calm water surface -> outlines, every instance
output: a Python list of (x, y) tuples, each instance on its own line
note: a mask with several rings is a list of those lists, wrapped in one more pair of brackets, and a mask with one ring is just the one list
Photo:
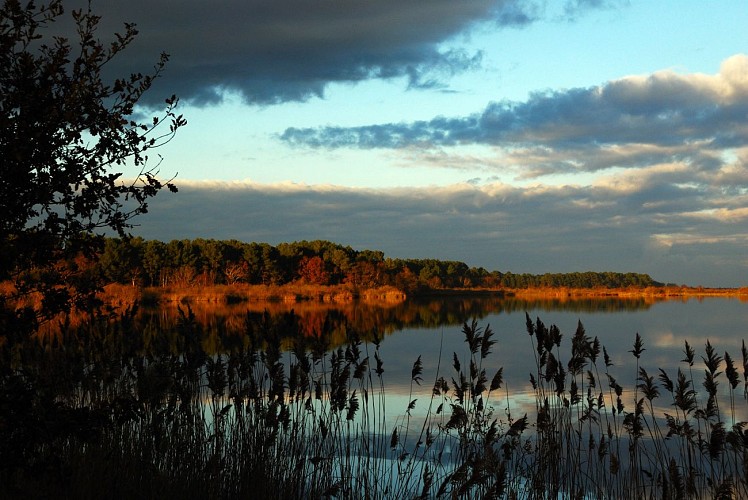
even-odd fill
[[(490, 379), (499, 367), (503, 367), (505, 387), (500, 401), (493, 400), (494, 408), (503, 409), (509, 405), (515, 416), (534, 411), (534, 396), (529, 380), (530, 373), (536, 373), (533, 339), (527, 333), (525, 311), (534, 321), (539, 317), (546, 326), (553, 324), (559, 327), (563, 337), (560, 349), (560, 358), (565, 364), (571, 355), (571, 340), (580, 321), (590, 338), (598, 337), (613, 362), (610, 372), (625, 389), (627, 410), (633, 406), (632, 390), (637, 380), (636, 360), (631, 353), (637, 332), (641, 335), (645, 349), (639, 363), (651, 375), (658, 376), (660, 367), (674, 380), (679, 367), (685, 371), (690, 367), (681, 361), (684, 357), (684, 342), (688, 341), (696, 352), (693, 374), (697, 391), (703, 393), (702, 381), (704, 370), (702, 358), (707, 339), (722, 357), (727, 350), (735, 361), (742, 377), (742, 340), (748, 337), (748, 303), (726, 298), (706, 298), (631, 305), (628, 301), (551, 301), (504, 304), (497, 308), (488, 306), (478, 314), (466, 315), (460, 321), (477, 318), (480, 326), (493, 330), (496, 343), (484, 366)], [(453, 354), (457, 354), (465, 370), (470, 356), (458, 320), (459, 315), (454, 315), (451, 322), (445, 321), (437, 325), (404, 326), (387, 335), (381, 345), (381, 356), (384, 361), (386, 387), (389, 405), (403, 412), (411, 398), (418, 398), (417, 411), (425, 412), (430, 399), (430, 391), (437, 376), (442, 375), (449, 381), (455, 374), (452, 364)], [(422, 387), (410, 386), (411, 367), (420, 354), (424, 368)], [(720, 388), (725, 395), (729, 385), (722, 375)], [(601, 373), (606, 369), (601, 355), (597, 365)], [(663, 404), (667, 404), (667, 398), (660, 398)], [(748, 415), (748, 407), (742, 413)]]
[[(639, 364), (655, 377), (661, 367), (674, 379), (679, 366), (685, 370), (689, 367), (683, 362), (685, 340), (696, 350), (694, 377), (698, 380), (703, 373), (704, 346), (708, 339), (722, 357), (726, 351), (742, 366), (741, 348), (743, 339), (748, 337), (748, 302), (730, 298), (712, 298), (660, 301), (604, 299), (558, 300), (506, 300), (482, 297), (411, 301), (396, 305), (379, 306), (363, 304), (336, 305), (309, 303), (283, 304), (237, 304), (232, 308), (194, 305), (197, 320), (222, 333), (242, 330), (246, 314), (258, 318), (266, 313), (294, 324), (297, 332), (289, 332), (289, 346), (292, 335), (321, 336), (327, 338), (332, 348), (345, 343), (351, 332), (357, 332), (371, 351), (373, 335), (382, 337), (381, 354), (388, 397), (409, 397), (411, 389), (410, 379), (413, 364), (420, 355), (424, 367), (422, 388), (414, 387), (420, 398), (427, 397), (437, 376), (442, 374), (448, 381), (454, 375), (452, 364), (454, 352), (466, 367), (470, 356), (461, 331), (463, 323), (476, 318), (482, 328), (491, 328), (496, 342), (485, 364), (489, 379), (498, 367), (503, 367), (506, 386), (514, 398), (520, 400), (531, 391), (528, 375), (535, 370), (534, 345), (525, 328), (525, 312), (535, 321), (539, 317), (546, 326), (557, 325), (563, 336), (559, 357), (565, 363), (570, 358), (572, 338), (580, 321), (590, 338), (598, 337), (613, 362), (610, 372), (626, 389), (633, 388), (637, 378), (636, 361), (631, 352), (637, 332), (642, 336), (645, 350)], [(174, 316), (173, 311), (162, 310), (156, 313), (165, 321)], [(601, 372), (606, 368), (601, 358), (598, 363)], [(726, 389), (727, 381), (723, 379), (722, 388)]]
[[(482, 296), (411, 301), (399, 304), (246, 303), (229, 305), (196, 303), (180, 312), (175, 305), (123, 315), (121, 324), (102, 319), (100, 329), (62, 331), (47, 347), (33, 342), (5, 354), (20, 374), (29, 373), (51, 405), (40, 405), (42, 417), (25, 420), (25, 413), (10, 412), (17, 422), (7, 428), (27, 429), (30, 437), (50, 407), (65, 414), (98, 415), (78, 409), (100, 402), (117, 416), (118, 426), (103, 435), (119, 450), (135, 443), (130, 452), (172, 468), (173, 449), (192, 450), (199, 470), (209, 453), (223, 454), (223, 442), (242, 445), (258, 426), (243, 424), (268, 402), (242, 396), (281, 387), (280, 398), (291, 384), (288, 375), (294, 356), (290, 350), (300, 336), (312, 341), (305, 346), (336, 349), (357, 338), (373, 369), (376, 338), (384, 368), (384, 395), (375, 376), (362, 379), (344, 378), (345, 409), (352, 409), (352, 391), (356, 389), (362, 410), (348, 418), (345, 411), (329, 411), (337, 393), (307, 392), (313, 413), (302, 399), (289, 399), (286, 408), (301, 419), (303, 430), (314, 430), (318, 417), (329, 416), (327, 429), (335, 429), (324, 442), (348, 446), (347, 438), (363, 433), (367, 439), (353, 456), (369, 457), (371, 443), (377, 445), (374, 462), (395, 464), (382, 469), (385, 483), (400, 480), (391, 475), (400, 468), (400, 453), (416, 449), (425, 429), (443, 429), (453, 412), (449, 405), (455, 396), (431, 398), (434, 382), (440, 375), (450, 382), (459, 378), (452, 365), (456, 356), (467, 372), (470, 358), (461, 325), (476, 319), (480, 328), (494, 331), (492, 353), (482, 362), (489, 382), (498, 369), (503, 368), (505, 385), (488, 401), (494, 412), (486, 420), (498, 419), (501, 432), (528, 414), (528, 436), (539, 423), (536, 395), (529, 381), (531, 372), (538, 378), (534, 340), (526, 331), (526, 315), (559, 328), (564, 338), (554, 353), (565, 367), (571, 355), (571, 341), (580, 322), (590, 338), (597, 337), (611, 357), (610, 373), (623, 387), (624, 413), (611, 414), (616, 395), (610, 395), (602, 353), (592, 370), (598, 382), (592, 397), (605, 392), (604, 410), (594, 404), (590, 419), (580, 420), (586, 403), (567, 406), (549, 388), (546, 394), (565, 429), (587, 441), (583, 433), (604, 432), (602, 424), (613, 422), (624, 450), (629, 435), (623, 426), (631, 420), (637, 376), (637, 361), (630, 352), (639, 332), (645, 349), (639, 363), (654, 377), (662, 395), (654, 403), (658, 429), (665, 433), (664, 414), (674, 413), (673, 400), (659, 381), (659, 368), (675, 380), (678, 369), (684, 370), (698, 392), (699, 409), (707, 400), (702, 386), (704, 345), (708, 340), (720, 356), (729, 351), (743, 380), (742, 338), (748, 337), (748, 302), (722, 298), (663, 301), (602, 299), (598, 300), (509, 300)], [(730, 426), (734, 399), (736, 421), (748, 421), (748, 407), (740, 384), (733, 395), (724, 373), (719, 377), (720, 421)], [(330, 354), (312, 368), (314, 385), (334, 380)], [(440, 433), (446, 462), (460, 454), (456, 435)], [(158, 458), (150, 452), (166, 427), (173, 441)], [(15, 449), (47, 450), (45, 440), (18, 441)], [(682, 362), (685, 340), (697, 351), (693, 368)], [(423, 364), (422, 384), (411, 384), (411, 369), (419, 357)], [(342, 461), (359, 463), (340, 447), (335, 449)], [(272, 368), (251, 361), (265, 356), (272, 360)], [(588, 378), (580, 376), (582, 398), (587, 394)], [(399, 431), (399, 444), (389, 445), (393, 430)], [(284, 363), (276, 363), (272, 353), (280, 353)], [(302, 442), (321, 443), (309, 434)], [(411, 463), (420, 478), (419, 459)], [(35, 392), (20, 392), (30, 402)], [(228, 459), (240, 455), (232, 452), (220, 456)], [(444, 412), (437, 414), (435, 408), (443, 402)], [(587, 425), (599, 417), (600, 427)], [(280, 343), (264, 342), (275, 335)], [(235, 391), (226, 390), (229, 377)], [(237, 460), (237, 472), (247, 464)], [(570, 379), (562, 397), (568, 397)], [(467, 412), (476, 406), (464, 404)]]
[[(462, 317), (460, 321), (468, 321), (475, 316), (482, 327), (490, 327), (497, 342), (489, 359), (496, 367), (504, 366), (505, 378), (514, 390), (520, 390), (530, 383), (528, 376), (534, 365), (532, 338), (527, 334), (525, 312), (535, 321), (539, 317), (546, 326), (553, 324), (559, 327), (563, 336), (561, 347), (562, 358), (568, 359), (572, 337), (580, 321), (589, 337), (597, 337), (606, 348), (614, 364), (613, 370), (620, 373), (622, 377), (635, 378), (635, 358), (630, 354), (637, 332), (642, 336), (645, 350), (640, 363), (650, 371), (677, 369), (683, 356), (684, 340), (695, 348), (698, 362), (707, 339), (722, 355), (728, 350), (734, 359), (739, 360), (742, 339), (748, 337), (748, 303), (726, 298), (707, 298), (702, 300), (666, 301), (636, 308), (626, 308), (624, 303), (607, 300), (607, 306), (593, 311), (590, 307), (590, 301), (564, 302), (526, 303), (526, 309), (491, 311)], [(417, 356), (421, 354), (426, 374), (435, 372), (441, 355), (442, 369), (449, 369), (454, 351), (460, 356), (468, 356), (461, 329), (461, 322), (453, 322), (415, 327), (405, 325), (384, 338), (381, 349), (392, 385), (398, 385), (397, 380), (409, 380), (411, 367)]]

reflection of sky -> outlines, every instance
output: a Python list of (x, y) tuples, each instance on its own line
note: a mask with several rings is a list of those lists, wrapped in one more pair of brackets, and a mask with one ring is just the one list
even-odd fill
[[(562, 332), (561, 357), (564, 363), (569, 361), (571, 339), (580, 320), (590, 338), (597, 336), (614, 363), (609, 371), (624, 388), (633, 390), (636, 383), (636, 360), (630, 352), (637, 332), (641, 335), (645, 349), (639, 362), (658, 383), (659, 368), (665, 369), (671, 379), (676, 380), (678, 366), (688, 373), (688, 365), (679, 361), (684, 358), (684, 340), (696, 350), (693, 376), (700, 403), (707, 398), (702, 385), (704, 370), (702, 359), (707, 338), (721, 357), (727, 350), (738, 366), (742, 381), (741, 344), (748, 319), (748, 304), (732, 299), (712, 298), (703, 300), (671, 301), (656, 304), (650, 308), (636, 311), (597, 313), (547, 310), (528, 310), (534, 320), (538, 315), (547, 327), (555, 323)], [(388, 395), (402, 395), (407, 399), (412, 366), (420, 354), (423, 364), (421, 399), (427, 400), (438, 372), (448, 381), (457, 376), (452, 366), (453, 352), (457, 353), (464, 371), (468, 370), (468, 351), (459, 327), (447, 326), (435, 328), (405, 329), (386, 337), (381, 346)], [(513, 401), (530, 391), (529, 374), (536, 371), (531, 339), (526, 332), (524, 312), (505, 312), (498, 314), (490, 314), (479, 321), (482, 328), (490, 324), (497, 342), (484, 364), (489, 381), (500, 365), (504, 367), (504, 380)], [(604, 375), (605, 367), (601, 352), (598, 364), (603, 389), (607, 392), (608, 384)], [(720, 379), (720, 397), (727, 399), (729, 383), (723, 374)], [(663, 411), (667, 411), (669, 396), (662, 387), (659, 403)], [(738, 406), (745, 407), (740, 384)], [(634, 405), (624, 400), (628, 411)], [(403, 401), (403, 410), (408, 401)]]
[[(700, 406), (707, 400), (703, 384), (704, 367), (702, 359), (707, 338), (721, 357), (727, 350), (737, 363), (742, 381), (741, 335), (748, 320), (748, 303), (726, 298), (711, 298), (703, 300), (656, 302), (645, 308), (598, 308), (587, 305), (576, 310), (568, 304), (554, 308), (552, 303), (526, 303), (527, 311), (533, 319), (539, 316), (546, 326), (557, 324), (563, 336), (559, 357), (565, 366), (568, 361), (572, 337), (580, 320), (589, 338), (598, 337), (613, 361), (610, 373), (624, 388), (625, 411), (633, 410), (633, 393), (637, 378), (636, 361), (630, 352), (637, 332), (641, 335), (645, 349), (640, 361), (650, 376), (654, 376), (662, 396), (655, 401), (657, 414), (673, 413), (672, 400), (659, 383), (659, 368), (663, 368), (674, 381), (679, 367), (689, 376), (692, 372)], [(533, 339), (526, 334), (524, 307), (502, 308), (487, 302), (484, 309), (477, 306), (443, 307), (450, 314), (433, 314), (428, 320), (403, 306), (403, 314), (384, 317), (372, 324), (396, 331), (383, 336), (380, 353), (383, 362), (388, 422), (404, 415), (410, 400), (417, 399), (410, 426), (417, 428), (428, 409), (433, 385), (439, 374), (451, 385), (452, 378), (459, 378), (453, 367), (453, 353), (457, 353), (464, 372), (468, 370), (469, 357), (459, 321), (471, 319), (465, 315), (478, 315), (480, 327), (491, 327), (496, 343), (483, 365), (489, 382), (500, 366), (504, 368), (504, 384), (499, 394), (493, 394), (495, 417), (504, 418), (508, 391), (509, 406), (514, 418), (535, 414), (535, 399), (529, 380), (529, 373), (536, 372)], [(413, 394), (409, 396), (412, 366), (420, 354), (423, 365), (421, 386), (413, 384)], [(728, 410), (729, 385), (723, 373), (719, 380), (720, 402), (723, 413)], [(695, 363), (691, 371), (682, 360), (685, 339), (696, 350)], [(598, 384), (607, 396), (609, 390), (602, 353), (598, 361)], [(369, 356), (371, 368), (376, 368), (373, 344), (363, 343), (362, 357)], [(742, 394), (742, 383), (737, 390), (738, 413), (748, 413)], [(381, 313), (358, 309), (348, 315), (354, 317)], [(441, 326), (426, 326), (438, 323), (437, 319), (450, 322)], [(315, 312), (311, 304), (300, 304), (312, 308), (301, 315)], [(416, 325), (396, 330), (402, 324)], [(342, 323), (338, 328), (346, 330)]]

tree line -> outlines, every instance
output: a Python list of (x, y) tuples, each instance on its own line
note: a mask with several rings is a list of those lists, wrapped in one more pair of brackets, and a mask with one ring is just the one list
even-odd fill
[(106, 282), (150, 286), (204, 286), (241, 283), (271, 285), (302, 283), (313, 285), (336, 285), (345, 284), (358, 288), (371, 288), (390, 285), (406, 291), (438, 289), (569, 287), (578, 288), (615, 288), (661, 286), (647, 274), (606, 272), (547, 273), (542, 275), (505, 273), (468, 266), (465, 262), (433, 259), (405, 259), (385, 257), (384, 252), (373, 250), (360, 250), (327, 241), (302, 241), (272, 245), (265, 243), (248, 243), (236, 240), (192, 239), (166, 242), (136, 238), (107, 238), (93, 268)]

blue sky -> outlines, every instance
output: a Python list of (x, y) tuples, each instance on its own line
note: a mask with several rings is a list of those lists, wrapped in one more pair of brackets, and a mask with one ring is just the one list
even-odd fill
[(132, 233), (163, 240), (198, 237), (270, 242), (321, 239), (385, 252), (390, 257), (459, 259), (470, 265), (512, 272), (628, 271), (649, 273), (659, 281), (716, 286), (748, 286), (748, 111), (748, 4), (742, 2), (576, 0), (564, 2), (521, 1), (383, 0), (368, 2), (287, 0), (206, 2), (187, 0), (175, 10), (169, 2), (134, 2), (93, 7), (103, 15), (102, 38), (124, 20), (137, 22), (141, 36), (112, 70), (146, 69), (162, 50), (172, 55), (168, 68), (143, 104), (152, 105), (176, 91), (189, 125), (163, 150), (162, 176), (175, 175), (180, 192), (159, 194)]

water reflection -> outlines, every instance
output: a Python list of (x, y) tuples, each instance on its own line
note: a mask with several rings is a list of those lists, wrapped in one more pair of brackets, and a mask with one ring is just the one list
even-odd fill
[(558, 325), (563, 336), (562, 350), (569, 351), (570, 339), (580, 321), (590, 336), (598, 338), (609, 354), (616, 376), (634, 386), (637, 376), (635, 359), (629, 354), (636, 334), (641, 334), (646, 348), (641, 360), (648, 370), (656, 373), (659, 368), (675, 373), (683, 356), (684, 340), (702, 350), (707, 338), (723, 353), (727, 350), (739, 355), (742, 336), (748, 323), (748, 304), (734, 299), (716, 298), (698, 300), (642, 298), (586, 298), (518, 299), (486, 295), (415, 300), (394, 304), (349, 303), (339, 304), (308, 302), (289, 303), (275, 302), (230, 304), (199, 303), (167, 305), (157, 309), (143, 309), (135, 319), (139, 330), (169, 336), (177, 329), (181, 314), (192, 314), (205, 331), (203, 346), (209, 354), (224, 352), (241, 343), (248, 330), (260, 332), (270, 324), (281, 334), (283, 349), (290, 349), (295, 338), (319, 339), (327, 350), (344, 345), (354, 336), (366, 342), (383, 339), (381, 350), (387, 372), (388, 390), (398, 392), (407, 389), (412, 364), (419, 355), (423, 359), (425, 387), (422, 396), (427, 395), (429, 386), (456, 352), (459, 356), (465, 350), (460, 330), (464, 322), (476, 317), (481, 324), (490, 326), (497, 333), (492, 362), (504, 367), (507, 382), (516, 398), (531, 392), (529, 377), (533, 361), (531, 340), (524, 329), (526, 311), (533, 319), (540, 316), (547, 325)]
[[(484, 369), (489, 382), (500, 369), (505, 382), (482, 401), (466, 399), (465, 406), (481, 419), (486, 400), (495, 410), (488, 415), (498, 419), (515, 464), (541, 464), (547, 450), (564, 450), (563, 446), (544, 448), (558, 432), (566, 432), (577, 450), (578, 429), (593, 421), (581, 419), (586, 412), (597, 411), (601, 422), (613, 421), (624, 450), (635, 428), (642, 371), (656, 376), (660, 369), (674, 381), (680, 368), (698, 393), (698, 408), (709, 408), (702, 390), (705, 364), (701, 358), (707, 338), (720, 358), (728, 350), (747, 380), (745, 357), (740, 355), (741, 338), (748, 315), (748, 304), (728, 299), (647, 302), (643, 299), (521, 300), (484, 296), (415, 301), (394, 305), (293, 303), (218, 305), (201, 303), (140, 310), (115, 322), (100, 318), (78, 328), (66, 327), (51, 346), (34, 343), (2, 350), (6, 399), (29, 413), (11, 412), (1, 429), (10, 444), (7, 455), (31, 457), (40, 449), (56, 460), (80, 428), (96, 437), (106, 457), (125, 449), (142, 464), (157, 463), (182, 481), (184, 457), (171, 453), (177, 449), (193, 450), (190, 459), (198, 470), (213, 470), (211, 464), (249, 457), (273, 442), (282, 457), (287, 455), (285, 444), (301, 447), (293, 452), (303, 477), (328, 477), (315, 467), (331, 463), (349, 446), (348, 436), (371, 418), (380, 458), (412, 449), (429, 421), (441, 430), (453, 419), (457, 390), (432, 397), (434, 382), (443, 377), (454, 386), (467, 374), (468, 384), (475, 384)], [(735, 393), (722, 375), (717, 388), (722, 406), (697, 422), (716, 426), (746, 419), (746, 406), (740, 386)], [(570, 374), (575, 356), (571, 338), (583, 326), (590, 342), (596, 337), (603, 353), (585, 355), (573, 378), (581, 399), (576, 400), (569, 376), (560, 391), (555, 390), (550, 357)], [(496, 343), (480, 347), (493, 351), (475, 364), (460, 326), (475, 317), (483, 334), (492, 329)], [(537, 326), (539, 316), (547, 326), (557, 325), (562, 336), (558, 344), (539, 353), (537, 335), (527, 335), (525, 312)], [(528, 463), (522, 455), (524, 449), (509, 431), (525, 414), (529, 415), (527, 436), (535, 435), (537, 454)], [(663, 415), (675, 413), (675, 400), (659, 379), (661, 397), (654, 402), (657, 426), (668, 432)], [(258, 454), (253, 463), (237, 462), (234, 469), (244, 478), (247, 468), (274, 461)], [(35, 429), (44, 422), (64, 422), (51, 430), (53, 446)], [(693, 367), (682, 362), (686, 339), (697, 351)], [(637, 332), (645, 342), (640, 360), (631, 352)], [(387, 445), (392, 428), (400, 429), (402, 442), (398, 446)], [(324, 435), (331, 429), (339, 441), (331, 452)], [(557, 428), (541, 429), (546, 415), (555, 415)], [(617, 479), (612, 476), (608, 497), (620, 492)], [(269, 424), (269, 435), (254, 435), (254, 428)], [(598, 440), (609, 432), (600, 422), (594, 435)], [(289, 434), (285, 430), (298, 417), (302, 423)], [(600, 462), (600, 473), (610, 470), (613, 462)], [(453, 409), (434, 414), (436, 403)], [(35, 471), (36, 459), (30, 457), (26, 469)], [(356, 408), (371, 411), (349, 417)], [(545, 389), (534, 390), (531, 377)], [(414, 382), (416, 359), (420, 384)], [(253, 453), (233, 453), (243, 446)], [(372, 397), (382, 387), (382, 400)], [(368, 456), (368, 440), (360, 455)], [(529, 477), (521, 470), (517, 480)]]
[(190, 309), (196, 321), (210, 330), (222, 334), (243, 333), (246, 317), (258, 317), (267, 314), (275, 318), (290, 316), (295, 327), (289, 330), (289, 335), (318, 336), (329, 335), (333, 346), (346, 342), (345, 332), (354, 331), (366, 338), (375, 334), (382, 336), (408, 329), (422, 328), (433, 329), (452, 326), (461, 326), (467, 319), (474, 318), (482, 319), (492, 315), (534, 312), (563, 311), (577, 313), (610, 313), (644, 311), (665, 299), (649, 297), (622, 298), (542, 298), (530, 299), (508, 298), (492, 295), (468, 296), (411, 300), (394, 304), (384, 302), (380, 303), (354, 302), (344, 304), (317, 302), (250, 302), (229, 304), (206, 302), (196, 302), (188, 304), (170, 303), (154, 308), (143, 308), (137, 320), (147, 324), (156, 322), (160, 329), (174, 329), (182, 311)]

